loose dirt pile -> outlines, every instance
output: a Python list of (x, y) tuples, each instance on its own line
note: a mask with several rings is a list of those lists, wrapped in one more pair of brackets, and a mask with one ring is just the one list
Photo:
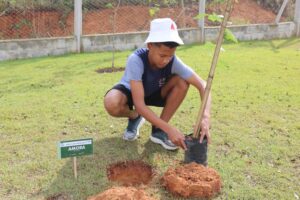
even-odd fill
[(96, 70), (96, 72), (101, 73), (109, 73), (123, 71), (126, 69), (123, 67), (113, 67), (115, 68), (109, 67), (105, 67), (107, 68), (101, 68)]
[(194, 163), (190, 163), (176, 168), (172, 168), (168, 169), (164, 175), (161, 180), (164, 187), (173, 194), (185, 197), (211, 198), (212, 197), (221, 191), (221, 179), (218, 173), (214, 169), (201, 165)]
[(153, 171), (150, 165), (148, 165), (145, 163), (141, 161), (124, 161), (126, 162), (121, 162), (114, 164), (110, 165), (107, 169), (107, 173), (108, 179), (112, 181), (116, 181), (125, 186), (141, 185), (142, 184), (146, 185), (147, 184), (152, 180), (153, 175)]
[(114, 187), (112, 188), (107, 190), (102, 193), (88, 198), (88, 200), (155, 200), (155, 199), (148, 196), (146, 194), (143, 190), (137, 189), (133, 187)]

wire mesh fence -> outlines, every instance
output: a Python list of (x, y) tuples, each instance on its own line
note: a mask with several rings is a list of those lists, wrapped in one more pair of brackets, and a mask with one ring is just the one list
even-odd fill
[[(162, 17), (169, 17), (176, 21), (178, 28), (184, 28), (197, 27), (199, 22), (195, 18), (199, 12), (199, 0), (82, 0), (82, 11), (83, 15), (82, 30), (83, 35), (113, 33), (139, 32), (149, 30), (150, 21), (155, 18)], [(55, 37), (70, 36), (74, 34), (74, 0), (0, 0), (0, 40), (13, 39)], [(275, 3), (271, 4), (261, 0), (239, 0), (236, 4), (230, 19), (232, 25), (268, 23), (274, 23), (278, 11), (283, 1), (284, 0), (274, 0)], [(224, 0), (206, 0), (206, 14), (219, 15), (223, 13), (225, 8)], [(289, 21), (293, 20), (293, 15), (295, 0), (289, 0), (289, 2), (283, 16), (279, 21)], [(206, 17), (205, 22), (205, 26), (214, 26), (219, 24), (211, 18)]]
[(182, 0), (176, 1), (135, 1), (131, 0), (125, 1), (118, 0), (112, 1), (97, 1), (83, 0), (83, 34), (108, 33), (113, 33), (136, 32), (149, 30), (150, 21), (154, 18), (169, 17), (173, 19), (177, 24), (179, 28), (193, 27), (197, 27), (197, 20), (193, 18), (198, 12), (198, 2), (194, 0), (187, 1)]
[(0, 39), (18, 39), (29, 38), (52, 37), (60, 37), (74, 34), (73, 33), (73, 13), (74, 5), (73, 0), (26, 0), (22, 1), (18, 0), (0, 0)]

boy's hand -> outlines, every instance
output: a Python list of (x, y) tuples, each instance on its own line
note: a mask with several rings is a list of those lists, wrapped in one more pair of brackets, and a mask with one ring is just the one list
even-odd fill
[(175, 128), (172, 128), (168, 135), (168, 136), (171, 141), (172, 142), (176, 145), (180, 147), (184, 150), (188, 150), (187, 149), (185, 142), (185, 136), (179, 131)]
[(200, 142), (201, 144), (205, 136), (207, 137), (208, 144), (212, 143), (211, 142), (211, 138), (209, 130), (210, 125), (209, 120), (208, 118), (204, 118), (202, 121), (201, 126), (200, 138)]

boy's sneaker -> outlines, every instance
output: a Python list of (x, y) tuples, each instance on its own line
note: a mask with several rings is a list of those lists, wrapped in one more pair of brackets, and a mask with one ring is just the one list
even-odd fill
[(165, 132), (158, 128), (153, 128), (152, 131), (152, 133), (150, 137), (150, 140), (155, 143), (162, 145), (163, 147), (164, 148), (168, 150), (175, 150), (179, 148), (169, 140), (167, 134)]
[(145, 121), (145, 119), (141, 116), (140, 115), (135, 119), (129, 119), (128, 121), (128, 125), (124, 133), (123, 138), (123, 139), (128, 141), (132, 141), (137, 139), (139, 135), (139, 130), (141, 126), (142, 126)]

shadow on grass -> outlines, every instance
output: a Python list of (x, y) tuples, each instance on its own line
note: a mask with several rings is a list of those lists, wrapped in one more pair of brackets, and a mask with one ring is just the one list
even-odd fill
[(63, 167), (59, 171), (56, 177), (49, 187), (38, 193), (33, 195), (33, 197), (42, 196), (50, 200), (64, 199), (80, 200), (85, 199), (89, 196), (100, 193), (116, 184), (107, 180), (106, 169), (111, 163), (128, 160), (141, 160), (149, 164), (155, 168), (154, 153), (165, 154), (169, 154), (169, 156), (173, 156), (177, 153), (164, 150), (160, 145), (153, 144), (150, 140), (145, 144), (142, 152), (138, 153), (139, 141), (128, 142), (119, 137), (111, 137), (98, 141), (94, 141), (94, 152), (92, 156), (77, 157), (77, 164), (78, 176), (77, 181), (74, 177), (73, 170), (73, 159), (69, 158)]
[(286, 40), (285, 40), (281, 43), (276, 46), (277, 49), (282, 48), (283, 48), (287, 47), (292, 46), (300, 42), (300, 39), (298, 38), (290, 38)]
[(276, 53), (279, 53), (279, 50), (282, 48), (292, 47), (293, 46), (299, 44), (300, 40), (299, 38), (297, 38), (293, 37), (293, 38), (284, 39), (280, 40), (266, 40), (261, 42), (251, 41), (243, 41), (239, 43), (239, 46), (242, 47), (249, 48), (254, 47), (252, 48), (257, 47), (261, 48), (263, 47), (267, 48), (271, 48), (272, 51)]
[(300, 42), (300, 39), (296, 38), (290, 38), (286, 40), (285, 40), (279, 44), (276, 45), (274, 42), (274, 41), (271, 40), (269, 41), (270, 45), (271, 46), (273, 51), (277, 53), (279, 49), (289, 47), (294, 45)]

